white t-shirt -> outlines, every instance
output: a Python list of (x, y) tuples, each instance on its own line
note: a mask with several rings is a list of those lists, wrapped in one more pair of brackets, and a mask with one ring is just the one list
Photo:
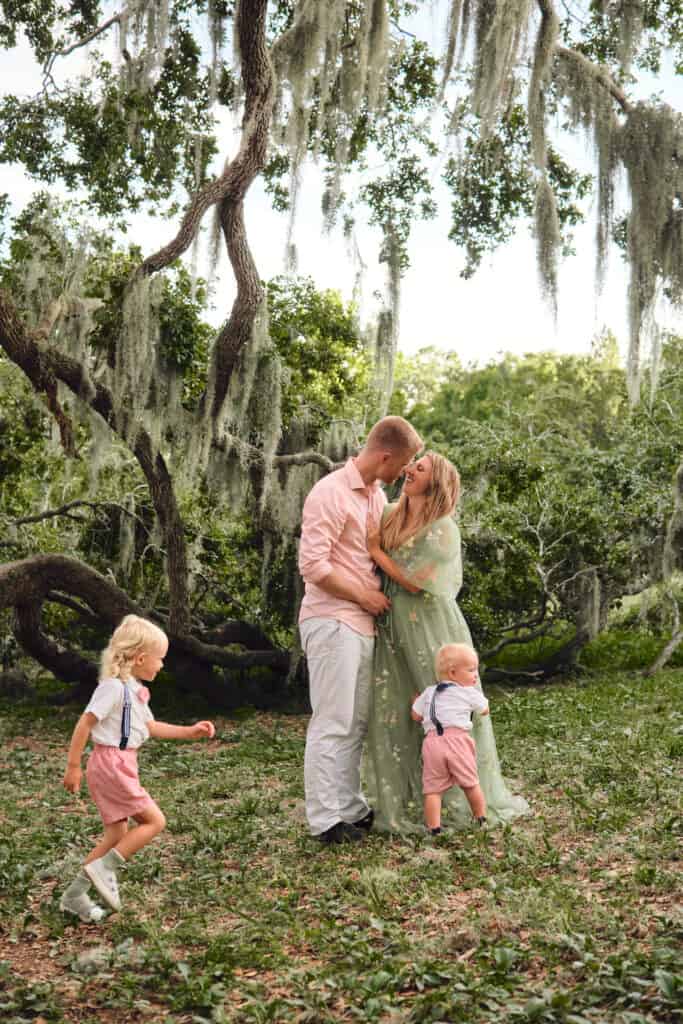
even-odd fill
[[(101, 680), (95, 690), (84, 712), (94, 714), (98, 720), (91, 732), (93, 742), (104, 745), (119, 747), (121, 738), (121, 727), (124, 699), (124, 685), (120, 679), (111, 677)], [(131, 721), (130, 734), (127, 749), (138, 749), (149, 737), (147, 723), (154, 718), (148, 704), (143, 702), (137, 695), (142, 685), (132, 677), (127, 683), (131, 696)]]
[[(488, 709), (489, 704), (479, 686), (466, 686), (450, 683), (446, 689), (436, 694), (435, 716), (444, 728), (455, 726), (468, 731), (472, 730), (471, 711), (483, 712)], [(430, 706), (436, 686), (432, 685), (426, 688), (418, 697), (412, 706), (414, 711), (421, 716), (425, 734), (436, 729), (430, 717)]]

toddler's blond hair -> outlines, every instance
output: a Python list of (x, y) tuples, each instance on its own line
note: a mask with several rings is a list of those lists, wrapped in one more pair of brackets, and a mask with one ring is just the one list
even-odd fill
[(133, 614), (126, 616), (115, 630), (101, 657), (101, 678), (119, 678), (125, 681), (131, 677), (131, 669), (137, 655), (155, 646), (167, 643), (167, 638), (163, 630), (150, 621)]
[(435, 663), (437, 678), (442, 679), (453, 669), (459, 666), (464, 656), (474, 654), (476, 657), (476, 651), (469, 645), (462, 643), (450, 643), (442, 646), (436, 654)]

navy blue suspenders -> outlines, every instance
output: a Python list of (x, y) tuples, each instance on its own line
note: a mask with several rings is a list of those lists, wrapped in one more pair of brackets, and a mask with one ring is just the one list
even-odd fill
[(119, 749), (126, 750), (130, 736), (131, 726), (131, 696), (129, 688), (124, 681), (124, 697), (123, 710), (121, 724), (121, 736), (119, 745)]
[(430, 719), (434, 725), (438, 736), (443, 735), (444, 730), (442, 725), (436, 716), (436, 695), (454, 684), (446, 682), (441, 682), (435, 686), (432, 696), (429, 711)]

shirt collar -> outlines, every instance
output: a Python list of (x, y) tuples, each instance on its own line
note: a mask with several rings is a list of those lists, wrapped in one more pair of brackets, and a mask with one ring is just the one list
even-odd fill
[(347, 460), (344, 469), (345, 475), (351, 489), (356, 490), (363, 490), (372, 491), (379, 489), (379, 484), (376, 480), (370, 484), (366, 484), (357, 468), (354, 458), (352, 457)]

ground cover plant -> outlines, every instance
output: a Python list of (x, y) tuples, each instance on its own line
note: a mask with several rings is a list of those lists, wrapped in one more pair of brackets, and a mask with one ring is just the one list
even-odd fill
[[(57, 910), (63, 881), (100, 828), (88, 797), (78, 801), (61, 789), (65, 745), (79, 708), (14, 702), (0, 705), (0, 901), (0, 1016), (4, 1022), (191, 1022), (338, 1021), (580, 1024), (605, 1021), (629, 1024), (683, 1019), (680, 789), (683, 729), (680, 671), (672, 670), (646, 680), (631, 672), (602, 673), (542, 688), (489, 691), (504, 770), (531, 802), (534, 814), (505, 829), (456, 833), (435, 841), (371, 838), (361, 846), (322, 849), (307, 836), (302, 817), (302, 767), (306, 716), (245, 712), (218, 720), (217, 738), (208, 744), (148, 744), (141, 754), (143, 779), (166, 812), (170, 826), (161, 839), (129, 864), (124, 881), (125, 910), (98, 927), (74, 924)], [(156, 686), (155, 711), (168, 716), (162, 686)], [(199, 709), (184, 707), (188, 719)]]

